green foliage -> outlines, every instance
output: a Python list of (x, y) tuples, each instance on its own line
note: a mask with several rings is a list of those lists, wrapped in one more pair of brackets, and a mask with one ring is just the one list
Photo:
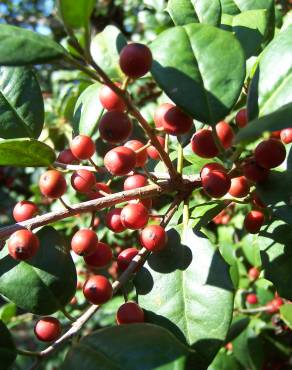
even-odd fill
[(12, 365), (16, 358), (16, 351), (15, 344), (9, 331), (3, 322), (0, 319), (0, 349), (1, 367), (3, 370), (10, 369)]
[(65, 25), (69, 27), (75, 28), (79, 28), (87, 26), (91, 14), (94, 8), (95, 4), (95, 0), (81, 0), (73, 2), (69, 0), (58, 0), (58, 8), (59, 14)]

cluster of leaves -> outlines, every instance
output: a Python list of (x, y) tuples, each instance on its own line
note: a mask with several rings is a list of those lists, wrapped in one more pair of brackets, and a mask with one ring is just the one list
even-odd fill
[[(291, 355), (292, 304), (291, 271), (292, 257), (290, 249), (292, 213), (291, 206), (291, 155), (289, 151), (286, 162), (263, 184), (257, 186), (257, 191), (266, 205), (269, 222), (259, 236), (248, 235), (242, 228), (244, 215), (251, 207), (247, 204), (237, 204), (230, 211), (232, 218), (227, 224), (216, 225), (212, 220), (226, 207), (226, 200), (209, 201), (204, 194), (194, 191), (188, 204), (189, 222), (185, 228), (184, 208), (182, 204), (168, 226), (168, 247), (164, 252), (151, 256), (132, 282), (127, 285), (128, 295), (137, 295), (139, 303), (145, 311), (147, 324), (114, 327), (114, 314), (124, 299), (119, 295), (103, 306), (88, 324), (89, 335), (71, 345), (62, 365), (63, 369), (92, 368), (116, 369), (122, 367), (129, 369), (206, 369), (215, 370), (288, 368)], [(168, 0), (166, 13), (164, 1), (131, 2), (124, 9), (126, 15), (121, 27), (136, 40), (148, 41), (154, 58), (152, 73), (130, 85), (129, 93), (145, 118), (152, 123), (154, 108), (168, 98), (195, 119), (197, 128), (204, 124), (214, 127), (218, 121), (225, 119), (232, 124), (239, 109), (247, 107), (250, 124), (236, 134), (236, 147), (244, 158), (254, 149), (260, 137), (292, 125), (292, 95), (291, 12), (283, 16), (272, 0), (211, 1)], [(44, 212), (58, 209), (58, 205), (42, 198), (36, 185), (43, 168), (53, 165), (57, 152), (66, 147), (72, 135), (85, 134), (95, 139), (97, 150), (94, 160), (99, 166), (110, 147), (99, 138), (98, 124), (104, 110), (99, 101), (100, 83), (92, 79), (82, 57), (67, 39), (62, 41), (62, 46), (48, 37), (8, 25), (0, 25), (0, 165), (5, 166), (2, 172), (1, 207), (6, 209), (1, 224), (10, 222), (8, 211), (14, 199), (31, 196)], [(32, 349), (40, 349), (29, 334), (33, 315), (57, 314), (66, 328), (68, 322), (58, 311), (66, 307), (72, 316), (78, 316), (86, 305), (81, 292), (76, 291), (77, 282), (76, 265), (82, 282), (83, 265), (81, 260), (73, 261), (67, 247), (67, 241), (76, 229), (88, 225), (90, 216), (83, 215), (58, 222), (37, 232), (42, 246), (37, 256), (26, 262), (11, 261), (4, 247), (0, 257), (0, 293), (10, 301), (1, 307), (0, 356), (3, 369), (13, 366), (21, 369), (31, 364), (31, 359), (16, 355), (16, 346), (25, 343)], [(89, 22), (91, 15), (102, 13), (106, 7), (100, 8), (92, 1), (73, 1), (59, 0), (58, 13), (68, 31), (77, 34), (79, 42), (90, 50), (94, 62), (103, 69), (113, 81), (121, 81), (125, 78), (118, 64), (119, 52), (128, 41), (117, 27), (110, 25), (90, 39)], [(188, 134), (178, 139), (184, 152), (183, 175), (198, 174), (207, 160), (198, 157), (191, 151)], [(116, 236), (105, 228), (102, 211), (99, 215), (98, 237), (120, 249), (137, 242), (134, 234), (128, 231)], [(253, 315), (245, 299), (250, 292), (256, 293), (259, 307), (263, 307), (272, 300), (276, 291), (286, 300), (279, 313), (257, 312)], [(42, 93), (37, 79), (47, 62), (64, 66), (51, 74), (52, 91)], [(155, 202), (158, 213), (163, 213), (169, 205), (170, 195), (164, 195)], [(170, 138), (169, 151), (173, 164), (178, 161), (177, 138)], [(64, 199), (72, 205), (84, 199), (70, 189)], [(147, 165), (148, 171), (164, 172), (163, 164), (150, 160)], [(256, 281), (248, 278), (249, 267), (257, 267), (262, 273)], [(60, 352), (46, 368), (59, 366), (66, 352)], [(134, 137), (143, 138), (142, 130), (135, 126)], [(122, 181), (114, 179), (113, 190), (119, 189)], [(139, 17), (133, 15), (131, 6), (137, 6)], [(68, 303), (75, 294), (79, 304)], [(227, 159), (220, 157), (218, 161), (231, 166)], [(25, 342), (20, 334), (23, 328), (27, 332)], [(109, 175), (101, 175), (100, 180), (107, 180)], [(139, 33), (141, 18), (144, 24)], [(116, 5), (123, 8), (123, 1)]]

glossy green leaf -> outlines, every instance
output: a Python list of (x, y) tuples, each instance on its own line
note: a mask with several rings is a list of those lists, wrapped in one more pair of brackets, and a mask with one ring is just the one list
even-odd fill
[(8, 323), (16, 314), (17, 308), (15, 304), (13, 303), (6, 303), (8, 304), (4, 304), (0, 309), (0, 321), (1, 319), (4, 323)]
[(0, 24), (0, 37), (1, 41), (0, 48), (0, 65), (9, 66), (14, 66), (45, 63), (62, 58), (66, 55), (65, 49), (50, 38), (48, 37), (22, 28), (9, 25)]
[(280, 221), (276, 221), (268, 227), (264, 229), (256, 238), (261, 251), (262, 264), (264, 269), (264, 277), (273, 283), (280, 296), (292, 300), (291, 272), (292, 266), (292, 252), (291, 248), (292, 238), (291, 226)]
[(222, 19), (222, 23), (221, 27), (234, 33), (240, 42), (245, 53), (246, 59), (250, 58), (252, 56), (257, 56), (262, 49), (267, 38), (269, 25), (269, 14), (266, 10), (262, 10), (251, 10), (243, 12), (235, 16), (227, 15), (223, 15)]
[(44, 122), (44, 105), (40, 87), (35, 74), (32, 69), (25, 67), (0, 67), (0, 137), (7, 139), (23, 137), (29, 137), (38, 138), (42, 130)]
[(96, 138), (98, 135), (98, 123), (103, 113), (104, 109), (100, 102), (99, 95), (101, 84), (95, 83), (84, 90), (77, 100), (74, 111), (73, 118), (73, 130), (76, 135), (80, 133)]
[(227, 207), (230, 202), (228, 201), (215, 201), (210, 204), (206, 204), (196, 205), (192, 211), (190, 218), (190, 225), (195, 229), (193, 230), (198, 231), (203, 227), (209, 224), (213, 219), (216, 216), (224, 209)]
[(255, 240), (253, 235), (252, 234), (248, 234), (241, 240), (240, 245), (243, 253), (248, 262), (253, 266), (259, 267), (261, 266), (261, 262), (260, 251), (258, 244)]
[(76, 1), (68, 0), (58, 0), (58, 10), (59, 14), (65, 25), (71, 28), (76, 28), (85, 27), (89, 21), (90, 16), (97, 1), (93, 0), (80, 0)]
[(248, 116), (252, 119), (258, 116), (263, 116), (276, 111), (286, 104), (291, 103), (292, 99), (292, 50), (291, 46), (292, 32), (292, 25), (284, 31), (278, 34), (272, 42), (270, 43), (261, 56), (256, 72), (253, 78), (249, 89), (248, 100)]
[(273, 8), (274, 2), (273, 0), (220, 0), (222, 8), (222, 13), (230, 14), (233, 15), (238, 14), (245, 11), (259, 9), (265, 9), (269, 10)]
[(251, 141), (255, 140), (260, 137), (263, 133), (275, 131), (291, 127), (292, 117), (292, 101), (272, 113), (266, 115), (257, 119), (250, 121), (248, 125), (244, 128), (239, 131), (236, 137), (236, 142), (245, 141)]
[(174, 333), (176, 337), (190, 345), (204, 357), (208, 365), (227, 336), (232, 316), (233, 300), (233, 286), (229, 274), (228, 267), (218, 251), (205, 237), (196, 235), (191, 229), (187, 229), (182, 239), (176, 230), (172, 229), (168, 233), (168, 245), (164, 251), (151, 255), (146, 264), (136, 278), (136, 286), (140, 305), (147, 310), (146, 320), (165, 327)]
[(120, 81), (122, 80), (124, 76), (119, 66), (119, 54), (122, 49), (127, 43), (126, 39), (119, 29), (114, 26), (109, 25), (102, 32), (97, 34), (93, 39), (91, 43), (91, 53), (94, 60), (111, 78)]
[(246, 329), (249, 324), (250, 320), (250, 318), (245, 316), (235, 316), (232, 321), (232, 323), (228, 332), (228, 334), (226, 338), (225, 343), (231, 342), (232, 341), (236, 338)]
[(292, 328), (292, 305), (291, 303), (287, 303), (280, 307), (280, 316), (281, 318), (291, 330)]
[[(120, 370), (124, 369), (139, 370), (184, 370), (186, 367), (187, 358), (191, 353), (189, 349), (180, 342), (171, 333), (164, 329), (154, 325), (148, 324), (132, 324), (99, 330), (84, 338), (77, 344), (72, 347), (68, 354), (62, 367), (62, 370), (78, 370), (81, 368), (88, 370)], [(201, 368), (196, 360), (197, 370)]]
[(224, 349), (222, 349), (216, 356), (214, 360), (208, 368), (208, 370), (243, 370), (242, 366), (239, 363), (234, 356), (233, 353), (229, 353)]
[(219, 0), (214, 0), (211, 2), (208, 0), (201, 0), (197, 1), (193, 0), (169, 0), (168, 2), (167, 9), (174, 23), (179, 26), (185, 25), (191, 23), (203, 23), (212, 25), (216, 26), (220, 23), (221, 15), (221, 6)]
[(56, 230), (51, 227), (43, 227), (37, 234), (40, 241), (40, 247), (38, 253), (34, 257), (29, 260), (20, 262), (13, 259), (7, 254), (7, 247), (0, 253), (0, 293), (19, 307), (29, 312), (41, 315), (51, 314), (65, 306), (75, 294), (77, 279), (75, 266), (69, 252), (65, 247), (63, 238)]
[(47, 167), (55, 161), (56, 157), (55, 153), (53, 149), (47, 145), (41, 142), (34, 139), (26, 138), (20, 139), (14, 139), (0, 140), (0, 165), (6, 166), (27, 167), (40, 167), (42, 166)]
[(17, 355), (16, 350), (15, 344), (11, 335), (9, 331), (3, 322), (0, 319), (0, 358), (1, 368), (2, 370), (6, 370), (10, 369), (15, 360)]
[(150, 46), (153, 53), (154, 60), (152, 70), (153, 77), (167, 95), (179, 106), (197, 120), (210, 124), (215, 124), (227, 115), (236, 101), (240, 93), (245, 75), (245, 60), (243, 51), (239, 43), (231, 33), (209, 25), (193, 23), (182, 27), (178, 26), (167, 30), (160, 34)]

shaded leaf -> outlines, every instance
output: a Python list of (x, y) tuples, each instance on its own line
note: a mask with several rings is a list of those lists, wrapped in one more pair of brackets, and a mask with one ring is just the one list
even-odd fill
[(58, 0), (58, 10), (61, 17), (64, 23), (68, 26), (72, 28), (76, 28), (85, 27), (89, 20), (91, 14), (94, 8), (96, 1), (94, 0), (80, 0), (76, 1), (66, 0)]
[(3, 370), (10, 369), (15, 360), (17, 355), (14, 341), (9, 331), (3, 322), (0, 319), (0, 353), (1, 369)]

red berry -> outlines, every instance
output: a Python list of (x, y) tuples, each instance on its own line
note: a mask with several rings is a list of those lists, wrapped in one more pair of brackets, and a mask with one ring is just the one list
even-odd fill
[(111, 299), (113, 292), (112, 286), (107, 278), (101, 275), (94, 275), (96, 276), (91, 276), (84, 284), (83, 289), (83, 293), (86, 299), (91, 303), (95, 305), (99, 305), (104, 303)]
[(255, 210), (251, 210), (246, 216), (244, 221), (244, 225), (246, 229), (249, 233), (255, 234), (259, 232), (261, 230), (260, 229), (264, 223), (264, 215), (262, 212)]
[(149, 209), (153, 208), (152, 207), (152, 199), (150, 198), (147, 198), (143, 199), (134, 199), (129, 201), (130, 204), (135, 204), (140, 203), (145, 207)]
[(96, 183), (96, 179), (94, 173), (87, 170), (81, 169), (80, 170), (74, 171), (71, 177), (71, 184), (73, 188), (77, 191), (81, 193), (87, 193), (92, 190)]
[(253, 281), (257, 280), (260, 274), (260, 271), (255, 267), (251, 267), (253, 268), (250, 268), (248, 272), (248, 276), (251, 281)]
[(242, 128), (246, 126), (248, 122), (247, 111), (246, 109), (241, 109), (237, 114), (235, 118), (236, 123), (239, 128)]
[(107, 213), (106, 218), (106, 226), (111, 230), (116, 233), (118, 233), (122, 232), (126, 229), (123, 225), (121, 221), (121, 213), (122, 209), (120, 208), (114, 208)]
[(278, 312), (280, 307), (284, 304), (283, 298), (277, 297), (272, 300), (272, 301), (267, 304), (267, 312), (271, 313), (272, 314)]
[(91, 158), (95, 152), (95, 145), (93, 141), (89, 136), (83, 135), (77, 135), (72, 141), (70, 147), (72, 152), (74, 156), (81, 160), (83, 160)]
[(139, 323), (144, 322), (144, 312), (143, 310), (137, 303), (133, 302), (127, 302), (122, 305), (119, 308), (116, 315), (116, 320), (118, 325), (126, 324)]
[(228, 224), (231, 219), (231, 215), (229, 214), (224, 210), (222, 210), (219, 214), (212, 219), (213, 222), (217, 225), (224, 225)]
[(101, 119), (99, 125), (99, 130), (101, 138), (106, 141), (110, 143), (115, 144), (120, 143), (126, 140), (130, 135), (132, 131), (132, 123), (127, 114), (119, 111), (110, 111), (105, 113)]
[(227, 149), (231, 147), (234, 138), (234, 134), (233, 130), (229, 124), (224, 121), (220, 121), (216, 126), (216, 131), (219, 138), (224, 148)]
[(279, 139), (281, 138), (281, 130), (275, 130), (277, 131), (273, 131), (270, 133), (270, 137), (272, 138)]
[(269, 170), (262, 167), (257, 164), (253, 158), (252, 158), (245, 162), (242, 169), (244, 175), (247, 179), (256, 183), (262, 182), (266, 180), (269, 174)]
[(226, 173), (227, 171), (224, 166), (218, 163), (214, 162), (213, 163), (209, 163), (203, 166), (200, 172), (200, 177), (202, 178), (207, 175), (212, 171), (216, 170), (219, 171), (224, 172)]
[[(157, 149), (152, 145), (147, 148), (147, 152), (148, 156), (154, 160), (159, 160), (160, 158), (159, 151), (158, 153)], [(160, 143), (163, 148), (164, 148), (165, 144), (165, 138), (160, 136), (156, 136), (156, 137)]]
[(228, 342), (225, 346), (225, 347), (228, 351), (232, 351), (233, 349), (233, 344), (230, 342)]
[(37, 322), (34, 328), (34, 330), (36, 337), (40, 340), (45, 342), (49, 342), (54, 341), (60, 337), (61, 333), (61, 326), (60, 321), (53, 317), (44, 317)]
[(121, 50), (120, 57), (120, 66), (122, 71), (128, 76), (135, 79), (141, 77), (151, 70), (152, 62), (152, 54), (149, 48), (143, 44), (137, 43), (133, 43), (128, 45), (127, 45)]
[(242, 177), (238, 177), (231, 179), (231, 186), (229, 190), (229, 194), (234, 197), (238, 198), (242, 198), (247, 196), (249, 192), (250, 188), (248, 181), (244, 176), (240, 176)]
[(139, 252), (137, 248), (128, 248), (119, 253), (119, 254), (117, 258), (117, 263), (120, 270), (123, 271), (127, 269), (132, 260)]
[(231, 185), (231, 181), (229, 175), (224, 172), (215, 170), (210, 172), (202, 178), (202, 186), (205, 192), (205, 193), (214, 198), (220, 198), (223, 196), (228, 192)]
[(251, 293), (247, 295), (246, 298), (246, 302), (252, 305), (257, 304), (258, 302), (258, 300), (256, 294), (252, 293)]
[(87, 198), (91, 200), (100, 198), (106, 195), (101, 194), (100, 191), (105, 192), (103, 193), (111, 194), (112, 192), (110, 188), (107, 184), (101, 182), (97, 182), (91, 191), (87, 193)]
[(71, 149), (66, 149), (62, 151), (58, 154), (57, 161), (58, 162), (66, 164), (78, 163), (79, 162), (78, 158), (75, 157), (72, 152)]
[[(105, 109), (109, 111), (113, 110), (122, 112), (126, 109), (126, 105), (121, 97), (117, 94), (109, 87), (105, 84), (101, 89), (99, 94), (99, 98), (102, 105)], [(120, 87), (120, 84), (116, 83), (116, 86)]]
[(111, 150), (106, 154), (104, 158), (104, 162), (105, 166), (110, 173), (117, 176), (123, 176), (127, 174), (132, 171), (135, 166), (136, 162), (136, 156), (135, 152), (131, 149), (123, 146), (119, 146)]
[(219, 152), (214, 141), (211, 130), (205, 129), (201, 129), (194, 134), (191, 140), (191, 143), (192, 151), (199, 156), (203, 158), (212, 158), (218, 155)]
[(132, 203), (127, 205), (122, 209), (121, 216), (121, 221), (124, 226), (124, 227), (135, 230), (143, 228), (147, 223), (149, 218), (149, 210), (140, 203), (135, 203), (137, 204)]
[(255, 191), (251, 194), (252, 198), (252, 203), (255, 207), (262, 208), (266, 208), (266, 206), (262, 201), (256, 192)]
[(102, 242), (97, 243), (97, 244), (93, 253), (89, 255), (84, 257), (84, 262), (91, 267), (100, 268), (107, 266), (111, 261), (113, 256), (111, 247), (110, 246)]
[(163, 127), (164, 131), (169, 134), (176, 136), (184, 134), (188, 132), (191, 128), (193, 124), (193, 119), (189, 116), (184, 113), (181, 109), (174, 105), (169, 103), (164, 103), (157, 108), (155, 112), (154, 119), (155, 125), (158, 127)]
[(284, 144), (288, 144), (292, 142), (292, 128), (288, 128), (281, 130), (280, 136), (282, 141)]
[(39, 185), (41, 193), (45, 196), (54, 199), (60, 198), (66, 191), (67, 186), (66, 181), (62, 173), (56, 170), (49, 170), (42, 174), (39, 181)]
[(255, 148), (255, 159), (257, 164), (262, 167), (268, 169), (274, 168), (280, 165), (285, 159), (286, 155), (286, 151), (285, 147), (278, 139), (271, 138), (263, 141)]
[(158, 225), (149, 225), (142, 230), (140, 237), (140, 241), (143, 247), (147, 249), (152, 252), (157, 252), (165, 248), (165, 247), (167, 243), (167, 235), (164, 228), (162, 226)]
[(81, 229), (75, 233), (71, 241), (71, 247), (73, 251), (77, 254), (82, 256), (89, 255), (95, 252), (98, 242), (98, 238), (95, 232), (89, 229)]
[(124, 182), (124, 189), (125, 191), (134, 189), (146, 186), (148, 182), (147, 178), (143, 175), (139, 174), (135, 174), (126, 178), (126, 179)]
[(141, 142), (137, 140), (130, 140), (124, 144), (124, 146), (131, 149), (136, 152), (136, 162), (135, 167), (142, 167), (146, 164), (147, 160), (147, 150), (145, 149), (142, 150), (137, 153), (136, 151), (137, 151), (143, 147), (144, 147), (144, 144)]
[(37, 236), (30, 231), (26, 229), (22, 229), (15, 232), (11, 235), (8, 244), (8, 250), (11, 257), (17, 260), (26, 260), (32, 258), (37, 252), (39, 248), (39, 240)]
[(39, 210), (35, 203), (34, 203), (30, 201), (23, 200), (23, 201), (18, 202), (15, 206), (13, 210), (13, 216), (16, 222), (21, 222), (29, 219), (32, 218), (37, 215)]

